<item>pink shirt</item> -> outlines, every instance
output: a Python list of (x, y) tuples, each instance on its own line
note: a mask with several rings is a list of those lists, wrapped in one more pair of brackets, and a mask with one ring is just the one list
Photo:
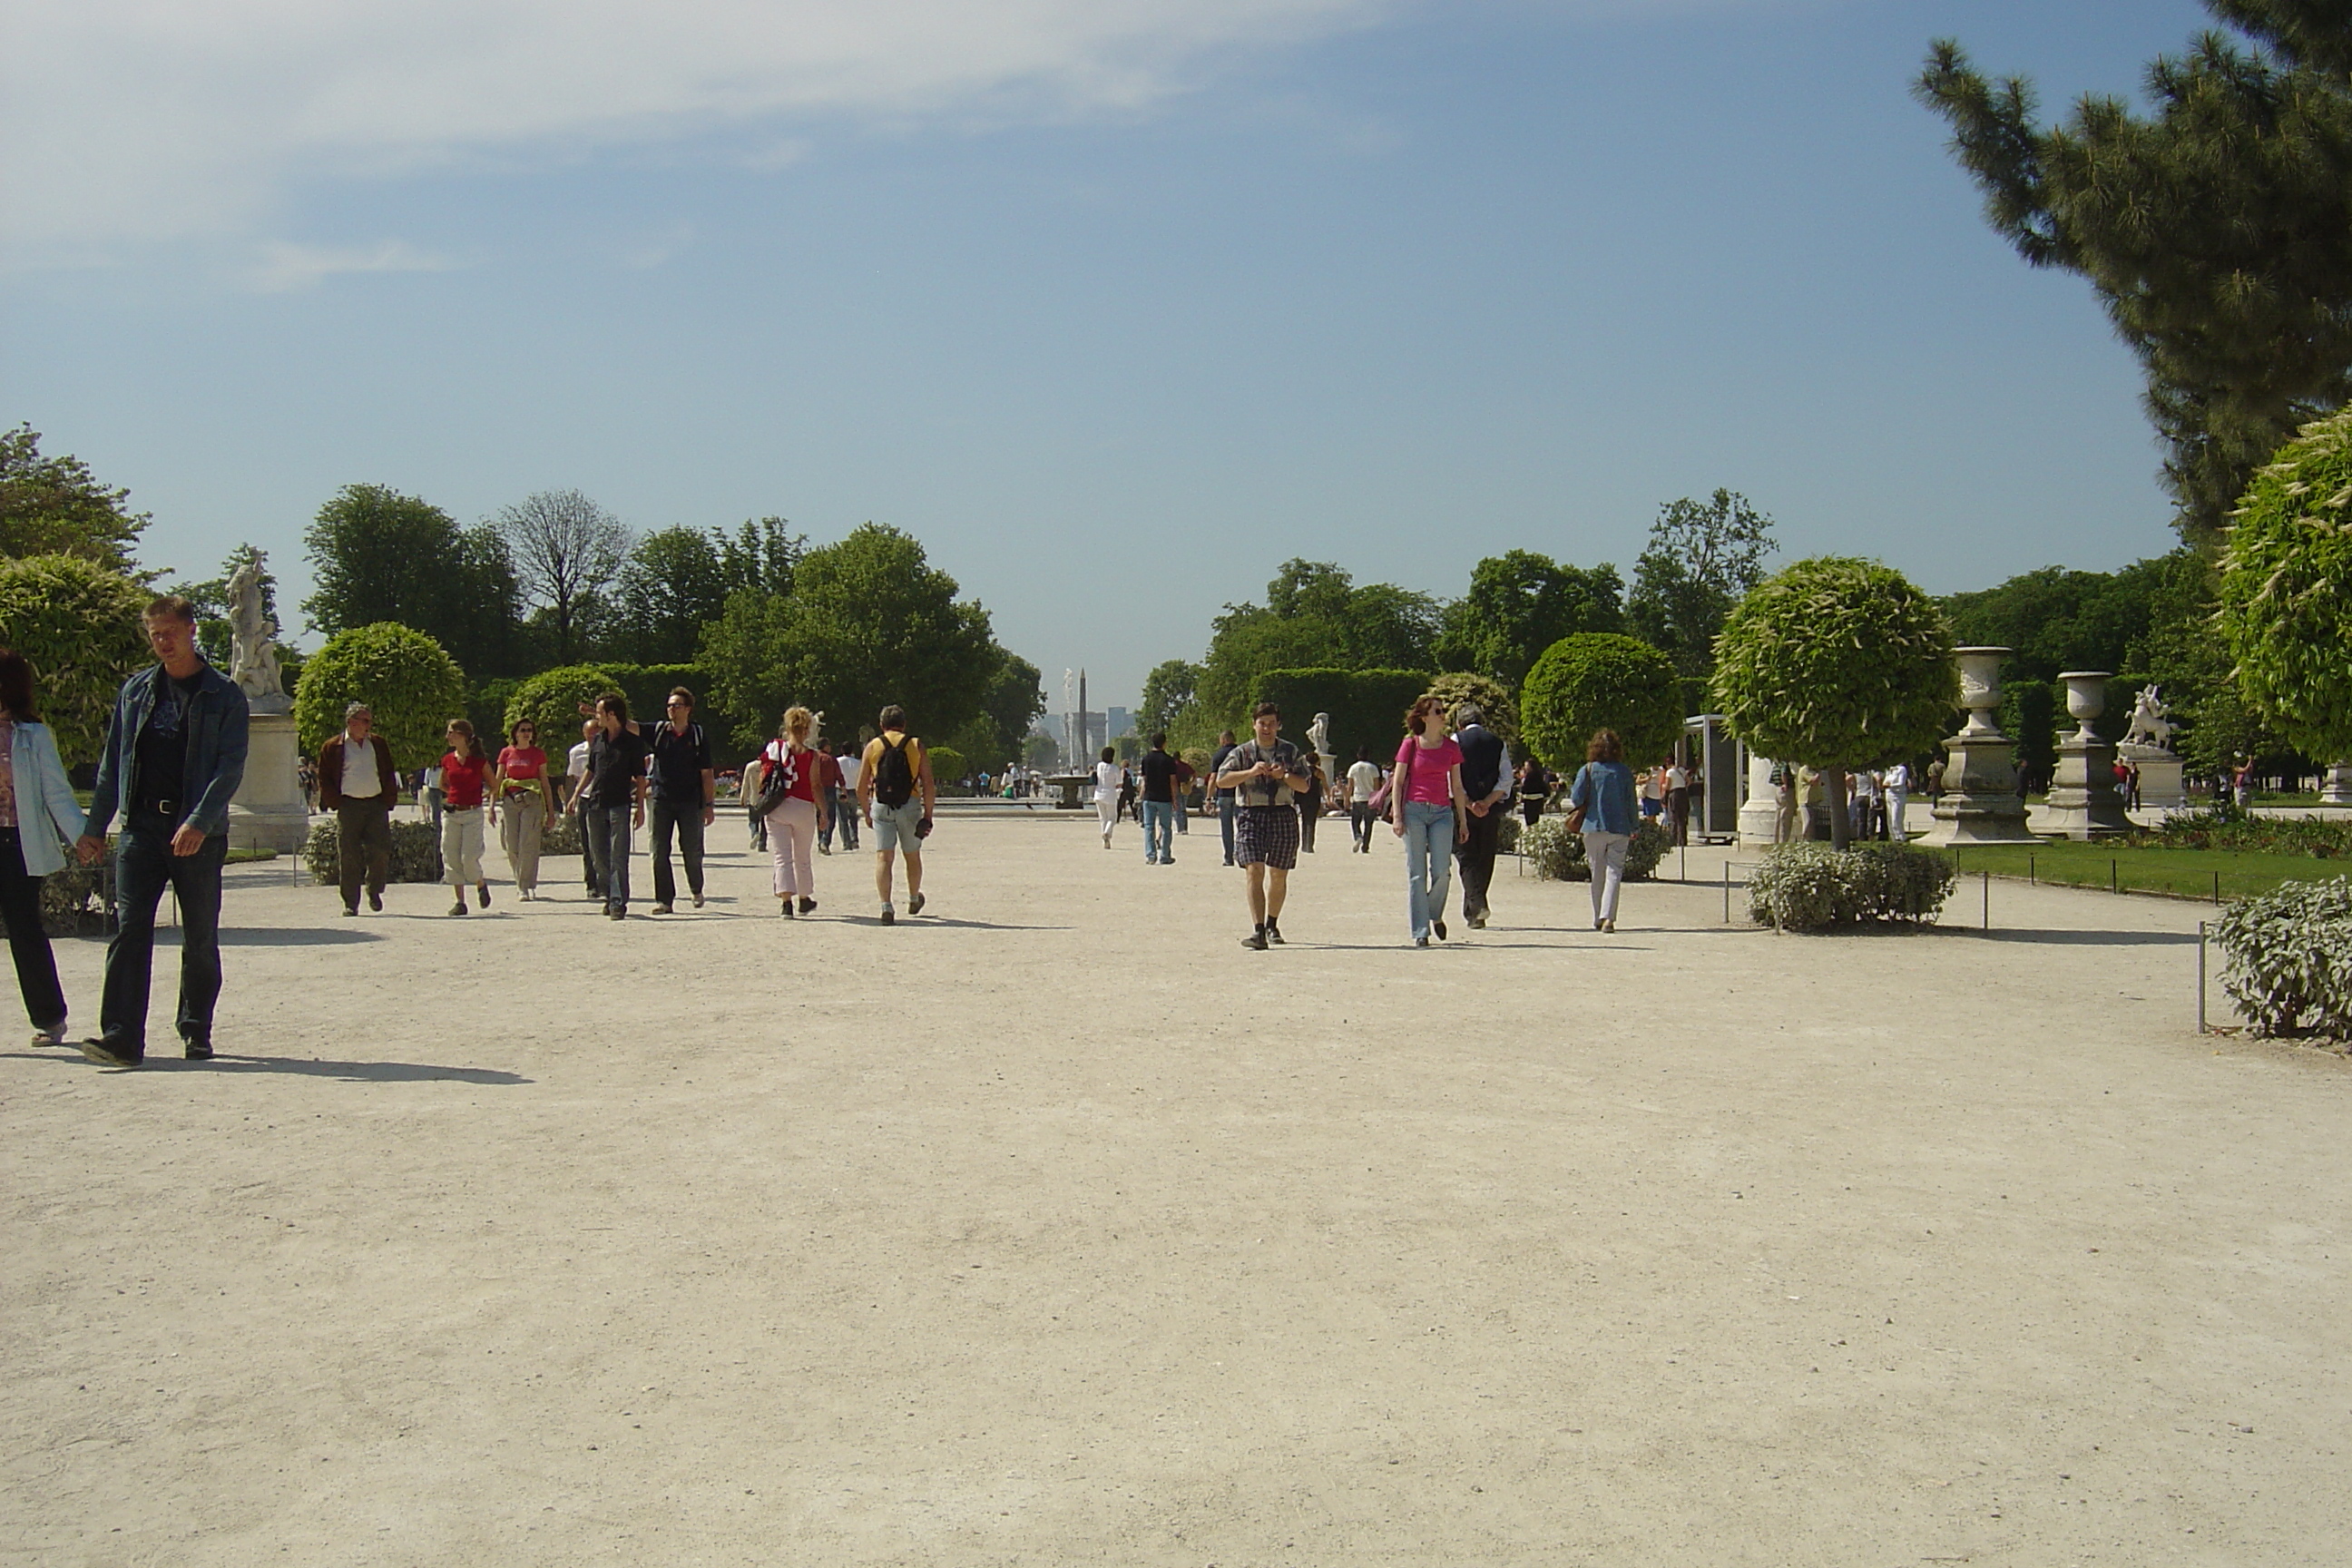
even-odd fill
[(1400, 776), (1407, 780), (1405, 800), (1425, 804), (1450, 805), (1453, 798), (1447, 771), (1463, 763), (1463, 753), (1459, 746), (1450, 736), (1434, 747), (1423, 748), (1416, 738), (1407, 737), (1395, 758)]

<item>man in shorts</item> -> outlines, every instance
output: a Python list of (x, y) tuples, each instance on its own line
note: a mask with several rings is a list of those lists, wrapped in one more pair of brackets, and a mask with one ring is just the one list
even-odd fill
[(1260, 702), (1253, 714), (1253, 739), (1227, 752), (1213, 781), (1219, 791), (1231, 791), (1234, 803), (1235, 859), (1246, 869), (1248, 903), (1255, 929), (1242, 944), (1259, 952), (1284, 942), (1277, 921), (1286, 899), (1287, 873), (1297, 865), (1300, 818), (1295, 799), (1311, 787), (1312, 778), (1307, 763), (1296, 745), (1279, 739), (1280, 713), (1274, 702)]
[(895, 703), (883, 709), (877, 720), (881, 732), (866, 746), (858, 773), (857, 793), (859, 814), (872, 829), (877, 855), (876, 879), (883, 925), (895, 924), (892, 879), (894, 853), (904, 852), (910, 917), (922, 910), (920, 845), (932, 827), (936, 789), (928, 754), (919, 740), (906, 733), (904, 710)]

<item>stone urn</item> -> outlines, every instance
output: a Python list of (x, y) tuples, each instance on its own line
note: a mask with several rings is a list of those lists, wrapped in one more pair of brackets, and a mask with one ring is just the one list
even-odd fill
[(1993, 717), (2000, 703), (2000, 666), (2012, 650), (1996, 647), (1967, 647), (1955, 649), (1959, 668), (1961, 706), (1966, 711), (1966, 720), (1959, 737), (1972, 740), (2000, 735)]
[(2059, 741), (2057, 763), (2041, 816), (2034, 826), (2038, 833), (2085, 840), (2126, 834), (2132, 828), (2115, 779), (2116, 748), (2096, 734), (2093, 722), (2105, 712), (2107, 671), (2065, 671), (2058, 676), (2066, 688), (2067, 710), (2078, 722), (2077, 731)]
[(2096, 741), (2093, 722), (2104, 714), (2106, 699), (2106, 684), (2112, 678), (2111, 672), (2096, 671), (2060, 672), (2058, 679), (2066, 685), (2066, 711), (2078, 721), (2078, 729), (2073, 739), (2078, 742)]
[(2002, 699), (1999, 668), (2011, 649), (1997, 647), (1968, 647), (1955, 649), (1965, 722), (1959, 732), (1942, 742), (1948, 756), (1941, 796), (1932, 807), (1933, 825), (1922, 842), (1931, 845), (2031, 842), (2021, 801), (2017, 793), (2012, 741), (2000, 731), (1994, 716)]

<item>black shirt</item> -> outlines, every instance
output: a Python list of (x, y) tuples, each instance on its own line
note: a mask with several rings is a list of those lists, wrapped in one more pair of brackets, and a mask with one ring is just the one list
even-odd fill
[(643, 774), (649, 749), (642, 736), (624, 729), (615, 734), (598, 733), (591, 742), (587, 784), (590, 803), (605, 807), (632, 805), (635, 797), (635, 781)]
[(1461, 782), (1465, 795), (1473, 804), (1492, 796), (1501, 781), (1505, 759), (1505, 742), (1482, 725), (1472, 724), (1462, 729), (1454, 736), (1463, 753)]
[[(1229, 744), (1218, 746), (1213, 753), (1208, 772), (1208, 777), (1213, 788), (1213, 781), (1226, 770), (1226, 761), (1235, 747)], [(1228, 789), (1217, 792), (1223, 795), (1231, 795), (1234, 791)]]
[(1146, 753), (1140, 763), (1142, 777), (1142, 797), (1146, 802), (1171, 803), (1173, 798), (1173, 784), (1178, 771), (1176, 760), (1165, 751), (1155, 749)]
[(704, 799), (701, 773), (714, 766), (707, 735), (699, 724), (689, 722), (683, 735), (677, 732), (667, 720), (650, 729), (649, 735), (653, 763), (651, 793), (667, 804), (700, 805)]
[(169, 678), (157, 681), (154, 700), (137, 741), (138, 774), (138, 807), (178, 821), (186, 816), (191, 804), (184, 799), (189, 707), (202, 682), (202, 669), (187, 679)]

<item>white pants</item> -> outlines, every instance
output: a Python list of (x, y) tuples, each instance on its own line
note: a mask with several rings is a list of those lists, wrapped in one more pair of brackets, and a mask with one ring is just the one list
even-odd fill
[(1097, 807), (1100, 827), (1107, 842), (1118, 820), (1118, 800), (1116, 795), (1097, 797)]
[(766, 819), (773, 865), (773, 891), (779, 896), (814, 897), (813, 853), (818, 816), (814, 801), (788, 796)]
[(441, 847), (446, 881), (458, 889), (485, 880), (482, 866), (485, 841), (484, 809), (477, 807), (464, 810), (445, 810), (442, 816)]
[(1906, 835), (1907, 791), (1890, 791), (1887, 796), (1887, 818), (1890, 842), (1906, 842)]
[(1601, 921), (1615, 920), (1631, 835), (1602, 832), (1586, 832), (1581, 835), (1591, 872), (1591, 888), (1594, 919)]

